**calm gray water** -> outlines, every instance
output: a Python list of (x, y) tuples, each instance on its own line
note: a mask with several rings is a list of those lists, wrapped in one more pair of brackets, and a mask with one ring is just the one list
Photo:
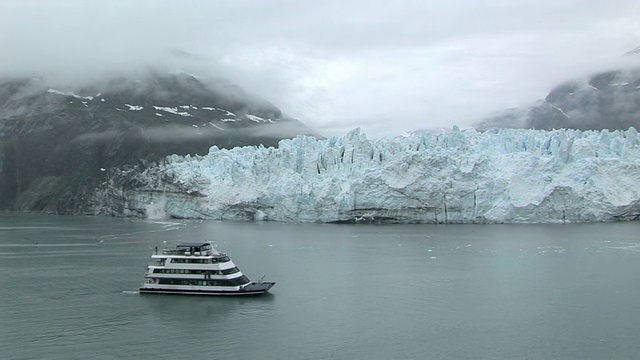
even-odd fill
[[(392, 226), (171, 221), (159, 222), (120, 219), (0, 214), (0, 359), (15, 359), (443, 359), (512, 358), (545, 359), (634, 359), (640, 356), (640, 223), (557, 225), (396, 225)], [(136, 294), (152, 247), (167, 241), (195, 241), (213, 239), (250, 278), (277, 281), (271, 295), (257, 298), (218, 298)]]

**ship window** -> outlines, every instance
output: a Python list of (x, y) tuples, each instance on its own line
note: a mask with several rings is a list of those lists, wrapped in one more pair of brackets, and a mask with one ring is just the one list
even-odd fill
[(222, 263), (230, 261), (231, 260), (227, 257), (226, 256), (222, 257), (214, 258), (211, 259), (211, 263)]
[(223, 275), (233, 274), (239, 272), (239, 269), (236, 267), (228, 269), (226, 269), (221, 271)]
[(177, 263), (204, 263), (209, 262), (205, 259), (187, 259), (177, 258), (172, 260)]
[(232, 279), (202, 280), (190, 279), (174, 279), (160, 278), (159, 281), (160, 284), (178, 285), (184, 285), (217, 286), (236, 286), (245, 284), (249, 282), (248, 278), (245, 276), (242, 276)]
[(232, 285), (241, 285), (246, 283), (250, 281), (248, 279), (245, 275), (229, 280), (230, 281)]
[(247, 277), (245, 276), (240, 276), (240, 277), (232, 279), (226, 279), (210, 280), (209, 283), (210, 286), (236, 286), (248, 283), (249, 281)]

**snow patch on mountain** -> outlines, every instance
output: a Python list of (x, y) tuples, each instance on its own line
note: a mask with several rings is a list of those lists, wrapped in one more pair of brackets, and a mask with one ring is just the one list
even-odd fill
[(212, 122), (207, 123), (214, 127), (220, 130), (224, 130), (224, 129), (217, 125)]
[(91, 101), (95, 97), (91, 96), (82, 96), (78, 95), (73, 92), (65, 92), (54, 89), (48, 89), (47, 92), (50, 93), (58, 95), (66, 96), (70, 96), (79, 99), (87, 100)]
[(250, 120), (255, 122), (257, 123), (266, 122), (268, 121), (263, 118), (255, 115), (247, 114), (246, 117)]
[(215, 111), (219, 111), (224, 112), (226, 116), (236, 116), (236, 114), (224, 109), (212, 107), (201, 107), (202, 110)]
[(173, 114), (187, 117), (191, 117), (194, 116), (187, 112), (180, 112), (177, 107), (166, 107), (154, 106), (154, 109), (164, 111)]
[(139, 111), (144, 109), (144, 107), (135, 105), (125, 104), (129, 109), (127, 110), (134, 111)]
[(565, 117), (570, 119), (572, 117), (567, 114), (560, 108), (552, 104), (550, 104), (551, 107), (559, 112)]

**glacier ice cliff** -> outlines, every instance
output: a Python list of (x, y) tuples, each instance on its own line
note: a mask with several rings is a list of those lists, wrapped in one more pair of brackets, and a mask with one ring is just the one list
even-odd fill
[(456, 127), (446, 134), (413, 134), (395, 138), (369, 139), (357, 129), (344, 136), (337, 136), (322, 140), (304, 136), (280, 141), (278, 148), (240, 147), (227, 150), (211, 147), (207, 156), (170, 156), (158, 164), (149, 164), (143, 168), (111, 170), (107, 181), (96, 193), (94, 204), (97, 213), (128, 216), (304, 222), (472, 223), (546, 223), (636, 220), (640, 217), (640, 139), (634, 127), (626, 131), (528, 130), (505, 129), (481, 133), (472, 129), (461, 131)]

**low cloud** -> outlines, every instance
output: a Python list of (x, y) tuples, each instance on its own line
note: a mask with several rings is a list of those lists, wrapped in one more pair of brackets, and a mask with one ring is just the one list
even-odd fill
[(220, 2), (144, 0), (139, 1), (49, 0), (4, 0), (0, 5), (0, 77), (41, 76), (54, 83), (83, 84), (105, 76), (135, 74), (149, 66), (168, 71), (181, 70), (213, 77), (224, 77), (281, 108), (288, 115), (296, 118), (325, 135), (341, 133), (359, 125), (371, 138), (419, 129), (469, 125), (490, 112), (510, 107), (527, 105), (543, 97), (556, 83), (604, 69), (622, 66), (637, 60), (622, 59), (622, 54), (640, 45), (640, 3), (636, 1), (550, 0), (507, 2), (501, 0), (477, 1), (342, 1), (302, 2), (293, 0)]

